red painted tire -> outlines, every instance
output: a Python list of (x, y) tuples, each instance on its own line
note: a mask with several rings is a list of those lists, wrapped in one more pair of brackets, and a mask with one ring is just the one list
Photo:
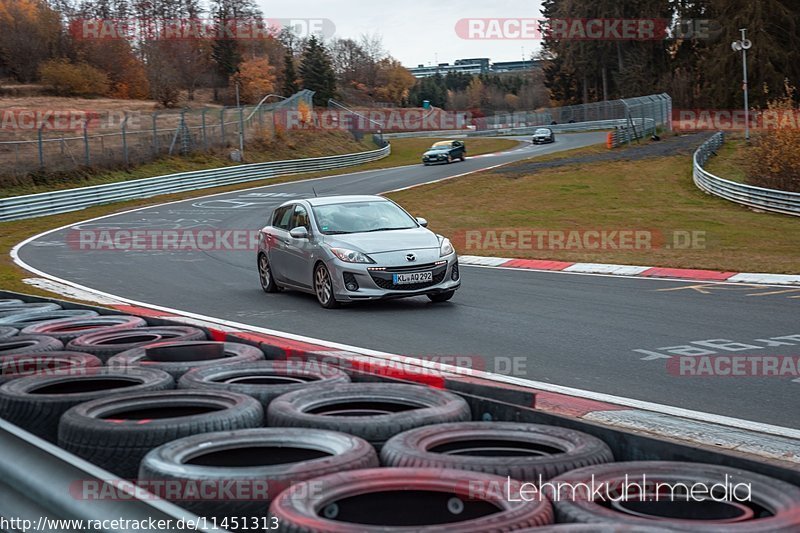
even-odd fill
[(262, 351), (256, 347), (246, 344), (227, 342), (201, 341), (167, 341), (131, 349), (111, 357), (108, 361), (108, 366), (112, 367), (121, 366), (140, 366), (159, 369), (169, 373), (177, 380), (191, 369), (232, 365), (238, 363), (251, 363), (265, 359)]
[(271, 518), (277, 521), (278, 531), (289, 533), (348, 533), (356, 531), (373, 531), (404, 533), (423, 531), (433, 533), (478, 533), (508, 531), (551, 524), (553, 520), (552, 506), (546, 498), (519, 502), (520, 482), (494, 475), (467, 471), (420, 468), (378, 468), (353, 471), (319, 477), (294, 485), (280, 494), (272, 503), (269, 510)]
[(206, 340), (206, 333), (197, 328), (182, 326), (167, 326), (163, 327), (145, 327), (129, 329), (116, 329), (83, 335), (72, 340), (67, 345), (67, 350), (91, 353), (106, 361), (113, 355), (138, 347), (165, 341), (185, 341)]
[(163, 391), (174, 388), (174, 381), (171, 376), (161, 371), (145, 369), (111, 369), (103, 367), (96, 367), (58, 371), (53, 372), (49, 375), (24, 377), (12, 380), (0, 386), (0, 416), (40, 437), (56, 443), (59, 420), (62, 414), (72, 407), (94, 399), (123, 394), (129, 392)]
[[(624, 462), (590, 466), (569, 472), (555, 478), (550, 482), (568, 484), (591, 483), (595, 486), (619, 487), (626, 483), (642, 482), (642, 476), (646, 475), (648, 485), (653, 493), (652, 499), (642, 502), (642, 497), (635, 490), (632, 497), (617, 503), (602, 502), (589, 499), (585, 492), (577, 497), (554, 498), (558, 522), (600, 523), (639, 526), (656, 526), (676, 531), (709, 532), (717, 533), (730, 532), (763, 533), (800, 531), (800, 487), (763, 475), (731, 467), (698, 463), (655, 461), (638, 462)], [(680, 484), (690, 487), (711, 487), (715, 484), (735, 486), (742, 483), (750, 488), (728, 489), (728, 498), (723, 502), (713, 502), (707, 498), (705, 502), (687, 501), (685, 497), (674, 503), (668, 494), (655, 501), (654, 483), (664, 483), (674, 487)], [(724, 495), (717, 487), (716, 497), (722, 500)], [(620, 498), (618, 493), (611, 493), (612, 497)], [(749, 502), (738, 502), (748, 496)]]
[(146, 321), (141, 317), (122, 315), (107, 315), (109, 316), (86, 317), (60, 319), (32, 325), (23, 329), (23, 334), (36, 334), (47, 335), (58, 339), (65, 343), (84, 335), (119, 329), (127, 329), (143, 327), (147, 325)]
[(381, 450), (382, 463), (387, 466), (408, 467), (450, 468), (490, 473), (523, 481), (538, 481), (540, 477), (546, 480), (564, 472), (585, 466), (613, 461), (613, 455), (609, 447), (600, 439), (579, 431), (553, 426), (512, 422), (463, 422), (425, 426), (404, 432), (390, 439)]
[[(205, 433), (259, 427), (263, 425), (263, 409), (258, 401), (248, 396), (226, 392), (174, 390), (135, 394), (122, 394), (83, 403), (72, 408), (62, 415), (58, 431), (58, 446), (126, 479), (136, 478), (141, 460), (150, 450), (168, 442), (187, 436)], [(127, 371), (145, 371), (128, 367)]]
[(48, 352), (0, 356), (0, 385), (10, 380), (33, 375), (48, 375), (56, 371), (68, 369), (102, 367), (102, 362), (98, 358), (89, 354), (78, 352), (54, 351)]

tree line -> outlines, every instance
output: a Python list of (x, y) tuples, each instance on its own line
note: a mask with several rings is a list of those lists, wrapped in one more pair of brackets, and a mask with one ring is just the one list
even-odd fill
[(542, 13), (546, 19), (607, 18), (636, 19), (655, 19), (666, 21), (667, 38), (642, 41), (626, 40), (583, 40), (563, 39), (564, 35), (545, 33), (542, 57), (547, 61), (545, 69), (546, 83), (554, 101), (571, 104), (665, 92), (671, 95), (676, 106), (686, 108), (734, 108), (742, 105), (742, 57), (731, 49), (731, 42), (740, 39), (740, 28), (748, 28), (753, 45), (748, 60), (752, 106), (764, 108), (770, 100), (784, 96), (786, 83), (796, 87), (800, 78), (800, 2), (794, 0), (635, 0), (623, 2), (608, 0), (544, 0)]

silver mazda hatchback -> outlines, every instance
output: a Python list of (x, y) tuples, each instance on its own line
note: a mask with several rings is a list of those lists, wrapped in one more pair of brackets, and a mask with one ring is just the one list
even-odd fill
[(424, 295), (434, 302), (448, 301), (460, 286), (460, 276), (457, 256), (450, 240), (427, 229), (427, 221), (413, 217), (397, 204), (381, 196), (331, 196), (288, 201), (274, 210), (270, 225), (260, 229), (257, 262), (261, 286), (265, 292), (272, 293), (285, 288), (313, 293), (324, 308), (333, 308), (344, 302), (407, 297)]

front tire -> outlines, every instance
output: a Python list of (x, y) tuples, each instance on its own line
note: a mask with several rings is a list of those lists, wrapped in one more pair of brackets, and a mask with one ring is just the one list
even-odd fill
[(259, 280), (263, 291), (267, 293), (273, 293), (278, 292), (279, 288), (276, 283), (272, 274), (268, 258), (266, 254), (259, 254), (258, 259)]
[(444, 302), (450, 300), (454, 296), (455, 292), (454, 290), (444, 292), (435, 294), (429, 294), (427, 295), (430, 300), (435, 303), (439, 303)]
[(319, 263), (315, 269), (314, 276), (314, 291), (320, 305), (324, 308), (331, 309), (339, 307), (339, 303), (335, 299), (333, 291), (333, 281), (327, 268), (323, 263)]

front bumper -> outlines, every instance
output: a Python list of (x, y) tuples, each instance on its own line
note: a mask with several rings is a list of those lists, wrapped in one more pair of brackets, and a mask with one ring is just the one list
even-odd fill
[(448, 163), (448, 161), (447, 156), (446, 156), (442, 158), (436, 157), (423, 157), (422, 159), (422, 163), (426, 165), (437, 164), (444, 164)]
[[(461, 277), (456, 254), (440, 260), (443, 264), (432, 263), (409, 267), (383, 267), (376, 265), (356, 265), (345, 263), (335, 259), (329, 268), (334, 279), (334, 292), (336, 300), (342, 302), (377, 300), (411, 297), (446, 292), (458, 289), (461, 284)], [(420, 272), (431, 271), (433, 279), (429, 282), (406, 285), (394, 285), (393, 280), (393, 274), (400, 273)], [(349, 290), (346, 286), (345, 278), (358, 284), (358, 290)]]
[(532, 140), (533, 144), (546, 144), (554, 142), (554, 138), (535, 138)]

